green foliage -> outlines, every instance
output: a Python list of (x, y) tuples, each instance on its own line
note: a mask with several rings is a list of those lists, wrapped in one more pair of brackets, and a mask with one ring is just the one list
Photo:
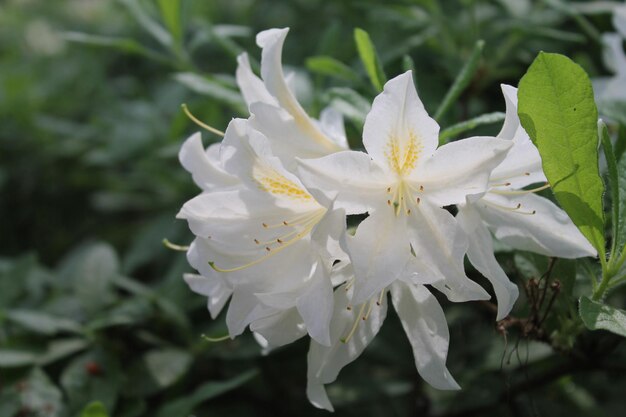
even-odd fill
[(604, 188), (598, 172), (598, 159), (597, 112), (590, 81), (584, 70), (565, 56), (541, 52), (520, 81), (518, 96), (520, 121), (540, 152), (544, 171), (556, 198), (575, 224), (598, 251), (600, 258), (604, 257), (605, 246), (604, 239), (604, 215), (602, 203)]
[(581, 297), (579, 307), (580, 315), (586, 327), (591, 330), (606, 330), (624, 337), (626, 337), (626, 311), (622, 310), (594, 301), (587, 297)]
[(386, 77), (381, 63), (376, 50), (372, 42), (368, 33), (362, 29), (356, 28), (354, 32), (354, 37), (359, 55), (372, 84), (376, 91), (382, 91), (386, 81)]
[[(264, 356), (250, 334), (220, 343), (206, 343), (200, 335), (226, 335), (225, 317), (209, 320), (205, 299), (191, 292), (180, 277), (190, 270), (184, 255), (168, 251), (160, 244), (163, 238), (186, 246), (192, 237), (174, 217), (182, 202), (198, 192), (176, 158), (183, 139), (199, 129), (179, 109), (185, 102), (198, 118), (222, 130), (233, 116), (248, 115), (233, 78), (237, 55), (246, 50), (257, 73), (259, 54), (253, 35), (262, 28), (291, 26), (283, 60), (300, 82), (297, 93), (312, 115), (329, 105), (345, 114), (351, 147), (359, 147), (362, 125), (374, 96), (389, 76), (412, 69), (425, 106), (433, 115), (447, 93), (446, 107), (440, 115), (442, 142), (462, 135), (496, 135), (504, 107), (499, 83), (516, 84), (538, 50), (558, 51), (574, 58), (593, 76), (603, 75), (599, 48), (588, 40), (611, 27), (608, 14), (581, 15), (576, 3), (478, 0), (394, 2), (254, 1), (76, 0), (11, 0), (0, 3), (0, 218), (0, 416), (40, 415), (48, 417), (107, 416), (121, 417), (210, 415), (249, 416), (269, 409), (273, 415), (327, 415), (308, 405), (305, 394), (307, 344), (303, 341)], [(459, 393), (429, 390), (416, 376), (411, 353), (395, 315), (390, 316), (380, 336), (328, 391), (340, 415), (572, 415), (620, 415), (626, 381), (617, 369), (626, 359), (625, 343), (606, 332), (585, 332), (574, 301), (591, 290), (586, 270), (595, 278), (601, 272), (590, 262), (557, 261), (548, 280), (562, 285), (549, 310), (550, 286), (540, 310), (542, 340), (524, 334), (531, 309), (523, 285), (546, 274), (551, 261), (538, 254), (500, 252), (501, 264), (523, 293), (506, 327), (506, 337), (494, 331), (493, 314), (486, 303), (445, 304), (452, 341), (448, 366), (464, 388)], [(625, 124), (623, 102), (599, 104), (612, 136)], [(624, 137), (614, 145), (620, 188), (620, 219), (626, 219)], [(623, 269), (616, 274), (608, 301), (617, 307), (624, 302)], [(610, 307), (591, 302), (605, 318)], [(203, 137), (206, 147), (217, 138), (208, 134)], [(622, 226), (617, 247), (626, 241)], [(470, 277), (480, 282), (481, 276), (468, 270)]]
[(87, 405), (81, 412), (80, 417), (110, 417), (104, 405), (100, 401), (96, 401)]

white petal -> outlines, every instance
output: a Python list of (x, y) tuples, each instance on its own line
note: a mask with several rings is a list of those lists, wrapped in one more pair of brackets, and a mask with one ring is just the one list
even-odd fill
[(407, 263), (412, 255), (406, 228), (405, 215), (396, 216), (392, 208), (380, 210), (373, 213), (359, 224), (354, 237), (347, 239), (347, 248), (355, 273), (354, 294), (352, 300), (354, 304), (360, 304), (379, 293), (403, 274)]
[(518, 297), (519, 293), (518, 287), (510, 281), (496, 259), (494, 253), (491, 235), (482, 222), (478, 214), (471, 206), (459, 206), (459, 211), (456, 217), (459, 223), (465, 231), (469, 240), (468, 257), (473, 266), (491, 282), (497, 299), (498, 309), (496, 320), (502, 320), (508, 315)]
[(293, 342), (306, 334), (306, 329), (302, 320), (296, 309), (293, 308), (274, 315), (254, 321), (249, 325), (252, 331), (261, 335), (267, 343), (266, 349), (273, 349)]
[(255, 129), (263, 133), (268, 139), (272, 147), (273, 153), (290, 169), (295, 157), (306, 158), (318, 158), (338, 149), (332, 149), (320, 143), (311, 137), (310, 132), (303, 130), (293, 117), (282, 108), (265, 103), (257, 102), (250, 105), (250, 111), (252, 115), (250, 119), (250, 125)]
[(444, 313), (435, 297), (424, 286), (414, 285), (409, 285), (399, 282), (391, 286), (391, 291), (393, 303), (412, 347), (417, 369), (422, 378), (436, 388), (446, 390), (455, 390), (460, 388), (446, 367), (445, 363), (447, 357), (449, 341), (449, 333)]
[(237, 287), (234, 291), (227, 311), (226, 322), (231, 339), (243, 333), (244, 329), (252, 322), (276, 314), (276, 310), (259, 303), (253, 292), (241, 287)]
[(371, 109), (366, 118), (363, 130), (363, 143), (369, 155), (377, 162), (393, 173), (403, 169), (406, 174), (420, 164), (421, 159), (426, 158), (432, 154), (438, 145), (438, 138), (439, 126), (427, 113), (417, 94), (412, 78), (412, 73), (409, 71), (392, 79), (385, 84), (383, 92), (375, 98)]
[(605, 63), (616, 75), (626, 75), (626, 58), (622, 44), (622, 37), (614, 33), (603, 34), (602, 39), (604, 46), (603, 50)]
[[(343, 286), (336, 289), (334, 295), (334, 302), (335, 308), (331, 322), (330, 334), (332, 346), (324, 346), (312, 340), (307, 358), (308, 365), (307, 378), (307, 395), (310, 401), (314, 406), (332, 411), (333, 409), (327, 396), (323, 385), (335, 381), (341, 369), (359, 356), (380, 330), (387, 313), (387, 300), (384, 296), (380, 305), (375, 304), (375, 300), (368, 300), (366, 304), (362, 306), (358, 305), (347, 308), (349, 304), (349, 293)], [(362, 315), (369, 309), (367, 320), (363, 320)]]
[(214, 275), (210, 277), (206, 277), (199, 275), (185, 273), (183, 277), (185, 281), (192, 291), (205, 296), (208, 298), (207, 306), (209, 310), (210, 314), (213, 319), (217, 317), (232, 294), (232, 290), (221, 280)]
[(474, 137), (449, 143), (437, 149), (432, 157), (425, 160), (410, 177), (415, 187), (423, 187), (423, 195), (433, 204), (440, 207), (453, 204), (463, 203), (467, 195), (479, 194), (486, 191), (489, 178), (492, 170), (503, 160), (511, 146), (511, 141), (487, 137)]
[(202, 142), (200, 133), (195, 133), (184, 142), (179, 153), (179, 159), (182, 165), (187, 171), (191, 173), (194, 181), (200, 188), (206, 191), (221, 189), (229, 189), (239, 184), (239, 180), (235, 177), (227, 173), (220, 167), (218, 163), (210, 158), (209, 152), (213, 153), (219, 148), (220, 144), (213, 144), (205, 151)]
[(313, 273), (308, 289), (303, 295), (298, 298), (296, 303), (297, 309), (304, 321), (308, 332), (312, 339), (325, 346), (331, 346), (329, 326), (333, 311), (333, 290), (330, 278), (330, 271), (325, 268), (320, 262)]
[(490, 299), (489, 294), (476, 283), (468, 278), (464, 271), (464, 257), (468, 247), (467, 237), (452, 215), (446, 210), (431, 206), (426, 203), (421, 203), (418, 210), (414, 211), (408, 218), (408, 231), (416, 257), (429, 264), (432, 270), (438, 271), (444, 280), (431, 284), (442, 292), (453, 302), (460, 302), (472, 300)]
[(617, 5), (613, 10), (613, 25), (620, 33), (623, 38), (626, 38), (626, 5)]
[(269, 93), (262, 80), (254, 74), (250, 66), (248, 55), (245, 53), (241, 53), (237, 58), (238, 66), (236, 72), (237, 83), (247, 105), (249, 106), (253, 103), (258, 102), (262, 102), (274, 105), (278, 105), (278, 103), (274, 97)]
[(331, 107), (327, 107), (320, 113), (320, 125), (323, 132), (337, 143), (341, 148), (348, 149), (348, 143), (345, 131), (343, 116), (339, 111)]
[(504, 139), (513, 139), (520, 127), (520, 122), (517, 113), (517, 88), (505, 84), (501, 84), (501, 89), (505, 99), (506, 111), (505, 120), (502, 128), (497, 137)]
[[(547, 199), (533, 194), (518, 196), (505, 196), (489, 193), (475, 204), (482, 218), (493, 232), (496, 238), (508, 245), (517, 249), (532, 251), (548, 256), (554, 256), (564, 258), (575, 258), (589, 256), (596, 256), (596, 251), (570, 220), (566, 213)], [(520, 208), (516, 210), (517, 204), (521, 204)]]
[(345, 247), (346, 229), (346, 215), (344, 209), (335, 209), (332, 205), (313, 230), (311, 236), (312, 243), (323, 259), (331, 266), (337, 261), (349, 262)]
[(289, 29), (271, 29), (261, 32), (257, 36), (257, 44), (263, 49), (262, 53), (261, 72), (264, 83), (268, 90), (277, 100), (280, 106), (284, 109), (292, 116), (300, 131), (311, 140), (321, 146), (327, 149), (327, 153), (334, 152), (342, 149), (337, 144), (322, 132), (320, 128), (307, 114), (298, 102), (290, 90), (288, 86), (283, 72), (281, 59), (283, 44)]
[(388, 198), (387, 189), (391, 184), (392, 179), (365, 153), (354, 151), (346, 151), (336, 153), (317, 159), (298, 159), (298, 172), (300, 178), (307, 188), (318, 190), (331, 200), (335, 199), (335, 207), (345, 209), (347, 214), (363, 213), (377, 206), (384, 205)]

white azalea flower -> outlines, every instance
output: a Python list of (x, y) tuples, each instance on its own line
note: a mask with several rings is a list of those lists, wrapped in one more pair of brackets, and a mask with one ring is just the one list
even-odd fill
[(463, 261), (468, 245), (467, 237), (452, 215), (441, 207), (464, 202), (467, 195), (486, 191), (490, 171), (502, 161), (512, 143), (494, 138), (476, 137), (454, 142), (437, 149), (439, 126), (426, 112), (413, 85), (411, 73), (407, 72), (389, 81), (380, 95), (375, 99), (364, 125), (363, 142), (368, 153), (345, 151), (314, 160), (299, 160), (300, 179), (310, 188), (329, 193), (337, 193), (336, 206), (345, 209), (348, 214), (369, 212), (369, 217), (358, 226), (354, 238), (349, 238), (347, 247), (355, 272), (353, 304), (361, 304), (382, 291), (397, 280), (415, 283), (434, 282), (433, 286), (445, 293), (453, 301), (490, 298), (488, 293), (465, 275)]
[(513, 145), (504, 160), (492, 171), (488, 190), (479, 200), (469, 197), (466, 204), (459, 205), (457, 219), (465, 230), (469, 238), (468, 259), (492, 284), (498, 300), (498, 309), (497, 320), (503, 319), (510, 311), (518, 296), (518, 289), (508, 278), (495, 259), (490, 229), (496, 238), (514, 248), (562, 258), (575, 258), (587, 256), (596, 256), (596, 251), (575, 226), (564, 211), (547, 199), (533, 193), (546, 188), (547, 184), (528, 190), (523, 188), (536, 183), (545, 183), (546, 179), (542, 169), (541, 158), (538, 151), (521, 125), (517, 113), (517, 89), (504, 84), (502, 88), (506, 103), (506, 119), (498, 138), (509, 139)]
[(220, 156), (219, 157), (221, 143), (216, 143), (212, 144), (205, 150), (202, 141), (201, 134), (198, 132), (189, 137), (183, 144), (179, 153), (179, 160), (184, 168), (191, 174), (194, 181), (202, 190), (207, 192), (219, 190), (232, 189), (240, 185), (241, 181), (236, 177), (226, 172), (221, 165)]
[(333, 411), (333, 407), (327, 395), (324, 385), (335, 381), (341, 369), (359, 356), (373, 339), (381, 328), (387, 312), (387, 293), (390, 292), (393, 304), (412, 347), (416, 366), (419, 373), (427, 382), (436, 388), (446, 390), (452, 390), (460, 388), (445, 365), (449, 341), (449, 333), (443, 310), (436, 299), (424, 285), (396, 281), (390, 287), (371, 299), (359, 305), (352, 305), (351, 300), (353, 289), (350, 283), (343, 285), (335, 290), (335, 308), (330, 329), (331, 346), (323, 346), (312, 339), (308, 356), (307, 395), (311, 403), (317, 407)]
[(257, 36), (257, 43), (262, 49), (261, 73), (262, 80), (253, 73), (246, 53), (238, 56), (237, 81), (251, 114), (250, 122), (251, 126), (263, 133), (269, 139), (274, 153), (288, 168), (292, 167), (294, 157), (314, 158), (347, 149), (348, 147), (341, 114), (330, 108), (322, 112), (320, 121), (310, 118), (292, 92), (284, 75), (281, 62), (282, 48), (289, 29), (284, 29), (272, 29), (261, 32)]
[(626, 102), (626, 56), (622, 46), (623, 38), (619, 35), (615, 33), (609, 33), (602, 36), (604, 47), (604, 61), (608, 69), (615, 74), (613, 77), (605, 77), (595, 78), (593, 81), (594, 92), (596, 99), (599, 103), (606, 102)]
[[(272, 153), (265, 135), (250, 128), (246, 120), (236, 119), (229, 124), (220, 152), (220, 165), (225, 172), (239, 179), (241, 187), (204, 193), (185, 203), (178, 216), (187, 220), (192, 231), (198, 238), (190, 249), (190, 262), (202, 250), (200, 261), (191, 262), (208, 281), (203, 283), (191, 278), (187, 280), (194, 290), (209, 296), (218, 294), (214, 311), (218, 311), (224, 297), (232, 296), (227, 315), (227, 323), (231, 337), (238, 335), (251, 323), (255, 323), (259, 333), (267, 327), (267, 321), (279, 314), (297, 310), (310, 336), (322, 344), (329, 344), (328, 324), (332, 311), (332, 286), (329, 275), (334, 261), (346, 258), (338, 243), (345, 229), (345, 212), (331, 208), (332, 204), (323, 206), (306, 190), (295, 176), (287, 171)], [(207, 270), (210, 261), (215, 272)]]

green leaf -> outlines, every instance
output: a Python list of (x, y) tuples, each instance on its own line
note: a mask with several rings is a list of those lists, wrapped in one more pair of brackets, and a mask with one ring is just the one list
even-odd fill
[(71, 338), (69, 339), (59, 339), (51, 341), (48, 345), (46, 350), (42, 355), (38, 357), (37, 362), (39, 365), (44, 366), (83, 350), (89, 346), (88, 340), (77, 338)]
[(63, 34), (63, 38), (68, 41), (83, 44), (89, 46), (111, 48), (126, 53), (138, 55), (166, 64), (170, 64), (167, 57), (144, 46), (132, 39), (97, 35), (77, 32), (67, 32)]
[(355, 123), (358, 129), (361, 129), (367, 114), (370, 111), (371, 105), (370, 101), (369, 101), (354, 90), (349, 88), (340, 87), (330, 89), (327, 93), (331, 106), (340, 112)]
[(216, 381), (206, 383), (195, 390), (193, 394), (173, 401), (167, 404), (156, 413), (156, 417), (186, 416), (192, 413), (195, 408), (202, 403), (239, 387), (255, 377), (259, 373), (255, 368), (226, 381), (214, 382)]
[(359, 78), (352, 68), (349, 67), (340, 61), (328, 56), (315, 56), (307, 59), (306, 62), (306, 67), (312, 72), (349, 81), (358, 81)]
[(372, 84), (377, 91), (382, 91), (385, 83), (386, 79), (381, 63), (375, 48), (367, 32), (357, 27), (354, 32), (354, 37), (359, 55)]
[(94, 401), (86, 406), (81, 412), (80, 417), (110, 417), (105, 407), (102, 403), (98, 401)]
[(0, 349), (0, 368), (8, 368), (26, 366), (32, 365), (37, 363), (37, 356), (35, 353), (21, 350), (5, 349)]
[(585, 325), (588, 329), (593, 330), (603, 329), (619, 335), (626, 337), (626, 311), (618, 309), (602, 303), (594, 301), (587, 297), (581, 297), (579, 307), (579, 314)]
[(616, 218), (620, 219), (619, 226), (617, 230), (616, 243), (617, 241), (616, 247), (618, 251), (622, 251), (626, 250), (626, 178), (626, 152), (620, 159), (617, 168), (618, 177), (617, 181), (618, 185), (619, 203), (619, 211)]
[(174, 79), (195, 92), (215, 99), (230, 105), (237, 110), (244, 114), (246, 113), (246, 107), (242, 97), (238, 92), (226, 87), (213, 79), (192, 73), (178, 73), (174, 75)]
[(11, 310), (5, 313), (7, 319), (33, 332), (45, 335), (53, 335), (62, 332), (80, 332), (81, 328), (81, 324), (69, 319), (54, 316), (50, 314), (31, 310)]
[(612, 259), (616, 256), (620, 256), (617, 252), (617, 236), (618, 238), (622, 226), (619, 215), (620, 213), (620, 200), (618, 178), (617, 163), (607, 127), (601, 119), (598, 123), (598, 131), (603, 148), (608, 170), (609, 188), (611, 195), (611, 201), (612, 213), (611, 217), (612, 235), (612, 241), (610, 259)]
[(484, 114), (474, 118), (451, 126), (441, 131), (439, 137), (439, 144), (440, 146), (448, 142), (452, 138), (464, 132), (474, 129), (479, 126), (497, 123), (503, 121), (505, 118), (505, 114), (501, 112), (496, 112), (492, 113)]
[(461, 70), (441, 103), (435, 113), (434, 119), (438, 121), (445, 115), (452, 105), (458, 98), (471, 82), (478, 68), (485, 42), (482, 40), (478, 40), (475, 44), (472, 52), (468, 60)]
[(181, 0), (158, 0), (159, 9), (164, 22), (170, 33), (178, 45), (182, 40), (182, 32), (181, 9)]
[(540, 151), (543, 169), (557, 200), (583, 234), (603, 257), (605, 251), (603, 211), (602, 202), (604, 187), (599, 174), (598, 161), (597, 111), (590, 80), (582, 68), (565, 56), (540, 52), (520, 82), (518, 94), (519, 104), (518, 112), (522, 125)]
[(34, 368), (22, 385), (23, 389), (20, 395), (22, 410), (26, 409), (30, 410), (29, 415), (38, 416), (54, 417), (65, 415), (65, 408), (62, 401), (62, 394), (60, 389), (53, 383), (45, 372), (38, 368)]
[(135, 0), (118, 0), (124, 5), (135, 20), (144, 30), (150, 34), (160, 43), (167, 48), (171, 48), (173, 45), (173, 38), (160, 24), (151, 17), (143, 7), (139, 1)]
[(68, 397), (68, 407), (73, 414), (77, 414), (93, 401), (99, 401), (109, 410), (114, 410), (119, 394), (122, 377), (120, 364), (117, 358), (110, 353), (102, 351), (91, 351), (73, 360), (63, 371), (60, 378), (61, 385)]
[(192, 356), (186, 351), (179, 349), (167, 348), (149, 351), (136, 363), (130, 368), (128, 382), (129, 384), (125, 390), (126, 395), (139, 396), (146, 396), (151, 395), (170, 386), (179, 380), (188, 370), (192, 362)]

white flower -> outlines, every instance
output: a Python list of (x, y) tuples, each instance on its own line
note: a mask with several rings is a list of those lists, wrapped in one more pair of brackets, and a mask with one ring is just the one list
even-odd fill
[(429, 117), (415, 91), (410, 71), (389, 81), (380, 95), (375, 99), (364, 125), (363, 141), (368, 154), (352, 151), (339, 152), (316, 160), (299, 160), (300, 178), (307, 187), (331, 194), (336, 193), (336, 206), (351, 214), (368, 212), (369, 216), (358, 226), (354, 238), (348, 238), (347, 247), (355, 272), (353, 304), (361, 304), (381, 292), (388, 286), (397, 280), (420, 284), (430, 282), (453, 301), (490, 298), (487, 292), (465, 275), (463, 261), (468, 245), (467, 238), (452, 215), (441, 207), (464, 202), (467, 195), (485, 192), (491, 170), (501, 162), (510, 146), (510, 142), (494, 138), (476, 137), (451, 143), (437, 149), (439, 125)]
[(487, 192), (478, 200), (474, 197), (469, 197), (466, 204), (459, 205), (457, 219), (465, 230), (469, 238), (468, 259), (492, 284), (498, 300), (498, 320), (503, 319), (509, 312), (518, 296), (518, 288), (510, 282), (496, 260), (493, 251), (490, 229), (497, 239), (514, 248), (562, 258), (574, 258), (588, 256), (596, 256), (596, 251), (571, 221), (565, 212), (547, 199), (533, 193), (548, 187), (544, 185), (528, 190), (523, 189), (531, 184), (545, 183), (546, 179), (542, 169), (541, 159), (538, 151), (521, 125), (517, 113), (517, 89), (504, 84), (502, 88), (506, 102), (506, 119), (498, 138), (509, 139), (513, 145), (503, 161), (492, 171)]
[(257, 35), (257, 43), (262, 49), (261, 75), (262, 80), (253, 73), (246, 53), (238, 56), (237, 81), (251, 114), (250, 122), (251, 126), (264, 134), (270, 142), (274, 153), (290, 170), (294, 157), (314, 158), (347, 149), (348, 147), (341, 114), (330, 108), (322, 112), (320, 122), (308, 116), (292, 92), (284, 75), (281, 62), (282, 48), (289, 29), (284, 29), (272, 29), (261, 32)]
[(614, 77), (606, 77), (594, 78), (593, 83), (595, 97), (599, 104), (606, 102), (626, 102), (626, 57), (622, 45), (623, 40), (621, 36), (615, 33), (609, 33), (602, 36), (604, 47), (604, 61), (606, 66), (614, 73)]
[[(335, 290), (335, 310), (331, 323), (331, 346), (324, 346), (312, 340), (308, 356), (307, 395), (311, 403), (317, 407), (333, 411), (333, 407), (328, 398), (324, 385), (333, 382), (342, 368), (357, 358), (376, 335), (381, 328), (387, 312), (387, 290), (383, 291), (379, 296), (360, 305), (353, 306), (350, 301), (352, 289), (348, 283)], [(412, 347), (416, 366), (419, 373), (427, 382), (438, 389), (451, 390), (460, 388), (445, 365), (449, 341), (449, 333), (443, 310), (436, 299), (425, 286), (397, 281), (389, 287), (393, 304)]]
[[(235, 119), (229, 125), (221, 147), (219, 167), (242, 183), (237, 187), (206, 192), (187, 202), (177, 217), (186, 219), (192, 232), (198, 237), (190, 249), (190, 262), (201, 272), (206, 281), (190, 277), (186, 280), (194, 290), (206, 295), (216, 297), (213, 313), (217, 313), (232, 292), (232, 296), (227, 315), (227, 322), (231, 337), (238, 335), (250, 324), (261, 333), (272, 320), (284, 324), (283, 319), (293, 325), (296, 310), (311, 337), (323, 344), (329, 345), (328, 327), (332, 310), (332, 285), (329, 275), (334, 261), (346, 258), (338, 243), (345, 229), (345, 212), (333, 209), (330, 201), (323, 207), (281, 163), (272, 153), (266, 137), (250, 127), (245, 120)], [(209, 261), (214, 271), (208, 270)], [(274, 345), (280, 342), (269, 340)]]

